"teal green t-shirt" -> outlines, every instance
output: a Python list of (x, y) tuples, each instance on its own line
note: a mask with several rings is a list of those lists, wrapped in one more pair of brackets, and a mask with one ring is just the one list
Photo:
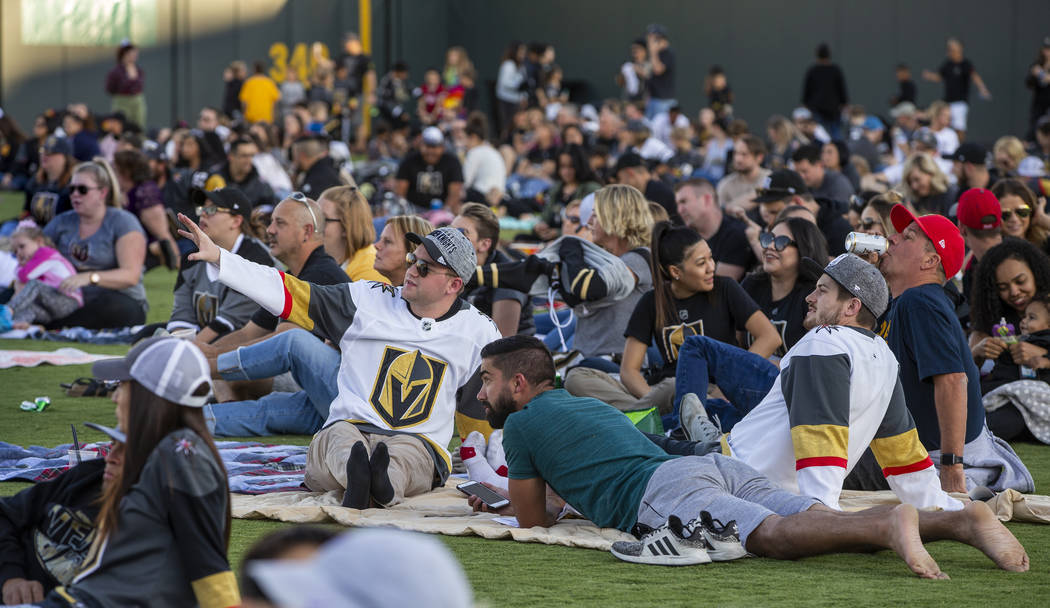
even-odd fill
[(511, 479), (542, 478), (566, 501), (597, 525), (630, 532), (636, 521), (638, 508), (649, 480), (656, 468), (672, 458), (642, 434), (622, 412), (596, 399), (574, 397), (561, 388), (539, 394), (521, 410), (510, 415), (505, 424), (503, 443)]

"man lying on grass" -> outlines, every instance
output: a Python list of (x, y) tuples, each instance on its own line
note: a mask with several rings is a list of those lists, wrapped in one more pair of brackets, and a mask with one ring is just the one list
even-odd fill
[[(488, 420), (494, 428), (504, 428), (503, 443), (509, 467), (509, 505), (498, 512), (516, 516), (521, 527), (553, 526), (557, 510), (547, 501), (547, 486), (599, 526), (646, 533), (640, 543), (617, 543), (613, 553), (622, 559), (641, 563), (690, 564), (740, 557), (745, 552), (733, 547), (735, 527), (744, 550), (759, 556), (788, 559), (828, 553), (892, 549), (922, 578), (946, 578), (922, 543), (949, 538), (979, 548), (1003, 570), (1026, 571), (1029, 565), (1025, 550), (984, 503), (970, 503), (962, 511), (919, 512), (911, 505), (877, 507), (853, 514), (832, 510), (817, 500), (783, 491), (745, 463), (716, 454), (677, 457), (666, 454), (637, 430), (617, 409), (594, 399), (576, 397), (554, 387), (555, 373), (552, 357), (540, 341), (530, 337), (514, 336), (493, 341), (482, 350), (480, 401), (485, 402)], [(472, 497), (474, 510), (489, 509)], [(737, 524), (714, 526), (715, 520)]]

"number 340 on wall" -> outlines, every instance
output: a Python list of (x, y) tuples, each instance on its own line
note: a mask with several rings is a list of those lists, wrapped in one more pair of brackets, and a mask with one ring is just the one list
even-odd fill
[(288, 68), (295, 70), (300, 81), (305, 82), (311, 78), (318, 67), (330, 63), (329, 49), (324, 43), (318, 42), (311, 43), (309, 53), (305, 43), (297, 43), (289, 60), (289, 48), (284, 42), (276, 42), (270, 46), (268, 54), (273, 63), (269, 73), (271, 78), (278, 82), (284, 82)]

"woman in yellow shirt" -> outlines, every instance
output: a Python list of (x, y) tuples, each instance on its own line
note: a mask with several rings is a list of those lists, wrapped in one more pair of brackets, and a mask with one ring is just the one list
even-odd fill
[(258, 122), (273, 123), (275, 104), (280, 100), (280, 92), (273, 80), (265, 74), (265, 67), (262, 62), (256, 62), (254, 68), (254, 75), (243, 82), (239, 95), (239, 99), (243, 106), (244, 118), (246, 123), (251, 124)]
[(325, 251), (336, 260), (352, 281), (369, 280), (390, 283), (389, 279), (374, 269), (376, 250), (373, 244), (376, 238), (370, 207), (364, 196), (353, 186), (335, 186), (324, 191), (319, 200), (325, 218), (324, 237)]

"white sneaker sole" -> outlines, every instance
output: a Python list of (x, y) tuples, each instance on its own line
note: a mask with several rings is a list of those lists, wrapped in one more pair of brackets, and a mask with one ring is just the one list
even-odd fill
[(712, 562), (712, 558), (707, 554), (696, 553), (689, 555), (632, 555), (621, 553), (611, 548), (611, 553), (620, 560), (632, 563), (648, 565), (673, 566), (684, 566), (704, 564)]

